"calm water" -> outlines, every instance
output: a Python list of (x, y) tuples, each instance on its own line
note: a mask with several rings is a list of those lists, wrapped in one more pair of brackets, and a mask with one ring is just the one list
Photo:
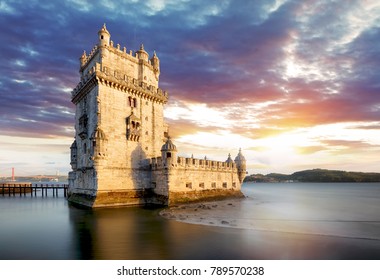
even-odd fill
[(247, 229), (230, 228), (189, 224), (164, 219), (158, 215), (160, 209), (128, 208), (96, 209), (80, 209), (69, 205), (62, 195), (58, 198), (48, 197), (0, 197), (0, 259), (380, 259), (380, 184), (307, 184), (303, 183), (273, 184), (250, 184), (243, 185), (243, 192), (249, 197), (237, 203), (234, 214), (237, 220), (246, 222)]

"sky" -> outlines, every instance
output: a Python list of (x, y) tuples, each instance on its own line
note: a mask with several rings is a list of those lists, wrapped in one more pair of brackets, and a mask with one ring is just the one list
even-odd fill
[(70, 169), (70, 148), (74, 135), (74, 106), (71, 102), (71, 92), (79, 81), (79, 58), (85, 49), (88, 53), (97, 42), (97, 32), (105, 22), (113, 41), (130, 50), (138, 50), (141, 42), (151, 56), (155, 50), (161, 64), (160, 87), (169, 92), (169, 101), (165, 108), (165, 118), (170, 128), (170, 134), (181, 155), (225, 161), (229, 152), (234, 159), (240, 147), (246, 159), (249, 174), (278, 172), (288, 174), (300, 170), (316, 168), (380, 173), (380, 2), (376, 0), (257, 0), (253, 1), (225, 0), (214, 1), (194, 0), (106, 1), (91, 0), (46, 1), (0, 0), (0, 176), (10, 176), (13, 166), (17, 175), (66, 174)]

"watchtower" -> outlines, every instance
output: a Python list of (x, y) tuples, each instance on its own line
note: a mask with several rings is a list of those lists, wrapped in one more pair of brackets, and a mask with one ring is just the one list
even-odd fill
[(150, 57), (142, 44), (137, 51), (127, 51), (126, 47), (121, 48), (119, 44), (115, 46), (105, 24), (98, 32), (98, 42), (88, 54), (84, 51), (80, 59), (80, 81), (72, 93), (72, 102), (76, 105), (75, 120), (75, 139), (71, 147), (71, 162), (72, 170), (69, 174), (70, 196), (69, 200), (92, 207), (99, 206), (125, 204), (140, 204), (143, 199), (143, 193), (145, 189), (150, 187), (150, 174), (146, 167), (147, 159), (161, 156), (161, 147), (165, 143), (168, 127), (164, 121), (163, 108), (168, 99), (168, 94), (158, 87), (160, 71), (160, 63), (156, 52)]

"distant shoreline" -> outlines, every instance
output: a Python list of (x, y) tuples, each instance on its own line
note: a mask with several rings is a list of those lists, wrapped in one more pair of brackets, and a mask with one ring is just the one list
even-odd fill
[(260, 174), (254, 174), (250, 175), (245, 178), (244, 182), (286, 182), (304, 182), (327, 183), (340, 183), (338, 182), (347, 183), (351, 182), (354, 183), (371, 183), (380, 182), (380, 173), (368, 172), (355, 172), (335, 170), (319, 169), (313, 169), (311, 170), (307, 170), (299, 171), (289, 175), (277, 173), (271, 173), (266, 175)]

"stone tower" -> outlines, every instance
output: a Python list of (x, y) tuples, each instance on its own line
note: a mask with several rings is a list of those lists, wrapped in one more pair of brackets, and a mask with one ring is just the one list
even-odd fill
[(72, 102), (76, 105), (75, 120), (75, 139), (71, 147), (71, 162), (72, 170), (69, 174), (70, 201), (90, 206), (96, 206), (126, 204), (137, 204), (141, 203), (144, 190), (150, 187), (150, 175), (146, 168), (145, 163), (147, 159), (161, 156), (161, 147), (166, 142), (167, 126), (164, 122), (163, 107), (168, 99), (168, 94), (158, 87), (160, 71), (159, 59), (155, 51), (150, 59), (142, 44), (138, 52), (128, 51), (125, 47), (121, 49), (119, 43), (115, 46), (105, 25), (98, 31), (98, 42), (88, 55), (85, 51), (80, 58), (80, 82), (72, 93)]
[(70, 148), (72, 170), (69, 174), (69, 202), (94, 207), (156, 203), (167, 205), (185, 202), (233, 197), (242, 197), (241, 187), (246, 171), (246, 161), (240, 150), (234, 162), (229, 154), (227, 162), (202, 159), (179, 157), (177, 149), (168, 135), (168, 127), (164, 120), (163, 109), (168, 100), (168, 94), (159, 88), (160, 62), (156, 52), (150, 57), (142, 44), (137, 51), (127, 51), (126, 47), (121, 49), (119, 43), (115, 46), (105, 25), (98, 31), (98, 41), (88, 55), (85, 51), (80, 58), (80, 81), (72, 93), (72, 102), (76, 105), (75, 120), (75, 139)]

